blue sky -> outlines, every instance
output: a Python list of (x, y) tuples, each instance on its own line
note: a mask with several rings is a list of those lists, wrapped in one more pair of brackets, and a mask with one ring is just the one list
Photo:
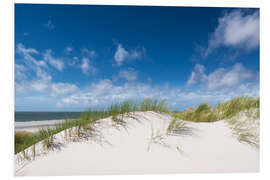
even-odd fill
[(113, 6), (75, 5), (43, 5), (15, 4), (15, 111), (81, 111), (90, 107), (103, 108), (114, 102), (132, 99), (140, 101), (145, 98), (151, 98), (166, 99), (173, 110), (180, 110), (207, 101), (214, 105), (219, 102), (243, 95), (259, 96), (259, 9), (171, 7)]

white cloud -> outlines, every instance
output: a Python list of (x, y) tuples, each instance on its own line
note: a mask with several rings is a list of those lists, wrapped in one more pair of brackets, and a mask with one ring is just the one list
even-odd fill
[(64, 83), (60, 82), (61, 83), (52, 83), (50, 87), (50, 90), (53, 95), (58, 95), (67, 94), (71, 92), (73, 92), (79, 89), (78, 88), (76, 85), (68, 83)]
[(197, 84), (200, 84), (209, 88), (210, 89), (225, 88), (234, 87), (247, 80), (249, 80), (255, 77), (255, 74), (253, 73), (249, 70), (245, 68), (242, 64), (238, 63), (236, 63), (233, 67), (229, 68), (219, 68), (215, 70), (207, 75), (205, 72), (205, 68), (203, 65), (197, 64), (195, 66), (187, 82), (188, 87), (189, 86)]
[(57, 83), (53, 83), (50, 81), (45, 81), (42, 79), (38, 79), (40, 80), (36, 80), (29, 82), (29, 86), (31, 89), (29, 90), (33, 90), (38, 92), (47, 93), (52, 96), (62, 95), (70, 93), (75, 91), (79, 89), (78, 88), (76, 85), (68, 83), (61, 83), (63, 82)]
[(56, 58), (52, 56), (52, 50), (46, 50), (44, 54), (43, 55), (43, 60), (36, 60), (38, 59), (33, 56), (40, 55), (40, 54), (36, 49), (32, 48), (25, 48), (23, 44), (22, 43), (18, 43), (20, 44), (17, 44), (16, 53), (22, 55), (25, 61), (23, 62), (28, 66), (26, 67), (30, 68), (35, 71), (38, 71), (38, 69), (48, 67), (47, 63), (54, 67), (55, 68), (60, 71), (62, 71), (64, 67), (64, 63), (60, 58)]
[(94, 66), (90, 64), (90, 60), (87, 58), (83, 58), (82, 61), (82, 63), (80, 67), (81, 67), (82, 71), (85, 75), (94, 74), (98, 71), (97, 70)]
[(120, 70), (117, 76), (117, 78), (122, 78), (128, 81), (136, 81), (138, 76), (138, 73), (134, 70), (135, 69), (129, 68), (125, 70)]
[(231, 70), (227, 70), (222, 68), (218, 69), (214, 72), (213, 73), (208, 75), (208, 87), (212, 89), (213, 88), (217, 88), (226, 86), (227, 87), (233, 87), (239, 84), (248, 79), (250, 79), (255, 76), (254, 75), (252, 72), (244, 68), (244, 67), (242, 64), (236, 63)]
[(27, 78), (26, 73), (25, 75), (26, 70), (25, 66), (19, 64), (15, 64), (15, 81), (21, 81), (26, 79)]
[(63, 61), (52, 56), (52, 50), (46, 50), (44, 54), (44, 60), (46, 61), (52, 66), (57, 69), (57, 70), (62, 71), (64, 67), (64, 63)]
[[(146, 85), (142, 84), (131, 84), (127, 83), (122, 86), (118, 86), (113, 84), (111, 80), (107, 79), (102, 79), (104, 80), (101, 80), (96, 83), (92, 83), (86, 90), (82, 92), (76, 93), (68, 97), (63, 98), (58, 104), (58, 105), (62, 106), (78, 104), (86, 106), (90, 105), (97, 106), (107, 105), (115, 101), (117, 101), (136, 97), (136, 99), (141, 96), (141, 97), (145, 95), (142, 91), (148, 91), (150, 87)], [(154, 94), (150, 92), (151, 96)]]
[[(93, 50), (88, 50), (87, 48), (83, 48), (82, 50), (81, 48), (82, 56), (83, 54), (82, 62), (80, 66), (80, 67), (82, 70), (83, 74), (87, 75), (92, 74), (96, 74), (97, 70), (96, 67), (95, 67), (92, 65), (90, 60), (91, 60), (97, 56), (97, 53)], [(76, 58), (74, 62), (78, 60), (77, 58)]]
[(58, 106), (63, 107), (71, 107), (69, 106), (85, 108), (94, 107), (105, 107), (109, 105), (114, 102), (123, 101), (129, 99), (137, 100), (141, 100), (145, 98), (151, 98), (164, 99), (168, 101), (172, 108), (177, 110), (190, 107), (206, 101), (208, 101), (214, 104), (218, 102), (230, 99), (237, 96), (242, 95), (258, 96), (259, 92), (259, 85), (256, 83), (245, 83), (235, 87), (233, 91), (230, 89), (226, 89), (210, 90), (206, 89), (194, 91), (184, 91), (178, 88), (174, 87), (156, 87), (141, 83), (126, 83), (122, 85), (118, 85), (114, 84), (111, 80), (107, 79), (103, 79), (95, 83), (93, 83), (86, 89), (82, 91), (77, 92), (73, 94), (63, 98), (57, 103)]
[(22, 43), (18, 43), (17, 46), (17, 52), (23, 54), (23, 55), (28, 54), (39, 54), (39, 53), (36, 49), (30, 48), (27, 49), (27, 47), (26, 49)]
[(74, 49), (70, 46), (67, 46), (65, 49), (66, 54), (70, 54), (73, 50)]
[(145, 53), (145, 49), (143, 48), (138, 48), (128, 51), (120, 44), (118, 44), (117, 47), (117, 49), (114, 55), (114, 59), (117, 65), (120, 66), (125, 62), (123, 61), (129, 60), (133, 60), (140, 59)]
[(208, 42), (208, 46), (203, 53), (203, 57), (205, 57), (212, 53), (215, 49), (221, 46), (231, 47), (236, 48), (243, 48), (246, 50), (250, 50), (259, 47), (259, 10), (249, 14), (245, 11), (241, 10), (235, 10), (227, 13), (222, 17), (218, 19), (218, 25), (215, 30), (213, 34), (211, 34)]
[(16, 53), (17, 53), (23, 56), (26, 64), (33, 69), (36, 69), (40, 67), (45, 67), (47, 66), (46, 62), (37, 60), (34, 56), (34, 55), (38, 55), (39, 53), (36, 49), (30, 48), (25, 48), (23, 44), (22, 43), (18, 43), (16, 49)]
[(90, 88), (94, 90), (95, 94), (98, 94), (103, 93), (107, 91), (108, 91), (113, 88), (113, 85), (111, 80), (107, 79), (102, 79), (104, 80), (101, 80), (97, 83), (92, 83), (90, 86)]
[(92, 59), (93, 58), (97, 56), (97, 55), (96, 51), (92, 50), (88, 50), (87, 48), (84, 48), (80, 51), (82, 51), (82, 54), (88, 58)]
[(205, 68), (204, 66), (200, 64), (196, 64), (187, 82), (187, 85), (190, 86), (195, 84), (199, 82), (205, 82), (207, 78), (207, 75), (205, 73)]
[(47, 20), (49, 21), (44, 25), (48, 30), (52, 30), (55, 29), (55, 25), (53, 24), (51, 20)]
[[(37, 92), (48, 94), (53, 96), (67, 94), (78, 90), (77, 86), (73, 84), (61, 82), (53, 82), (51, 75), (46, 72), (48, 66), (47, 66), (46, 62), (47, 62), (54, 67), (60, 71), (64, 68), (64, 63), (59, 59), (54, 58), (51, 54), (52, 52), (51, 50), (47, 50), (44, 54), (43, 57), (45, 61), (40, 61), (35, 58), (34, 55), (39, 55), (39, 53), (36, 49), (30, 48), (25, 48), (23, 44), (19, 43), (17, 46), (16, 52), (24, 57), (24, 61), (25, 65), (19, 64), (15, 64), (15, 89), (17, 93), (25, 93), (34, 91)], [(29, 76), (26, 74), (30, 69), (34, 71), (28, 74), (32, 76)]]
[(129, 57), (129, 53), (123, 48), (121, 44), (119, 44), (117, 48), (117, 51), (115, 53), (114, 58), (118, 66), (122, 65), (123, 61)]
[(59, 83), (52, 82), (52, 77), (47, 73), (39, 69), (36, 73), (36, 78), (35, 78), (31, 80), (23, 80), (16, 82), (15, 81), (15, 86), (16, 92), (21, 93), (29, 92), (33, 91), (42, 93), (46, 93), (53, 96), (67, 94), (75, 91), (79, 89), (78, 88), (76, 85), (68, 83), (58, 82)]

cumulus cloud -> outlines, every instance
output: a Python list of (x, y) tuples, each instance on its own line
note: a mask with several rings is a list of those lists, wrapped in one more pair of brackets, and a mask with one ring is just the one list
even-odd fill
[(97, 70), (94, 66), (90, 64), (90, 60), (87, 58), (83, 58), (82, 61), (82, 63), (80, 67), (82, 70), (83, 74), (87, 75), (91, 74), (95, 74), (97, 71)]
[(207, 57), (210, 54), (217, 48), (221, 47), (221, 46), (237, 48), (242, 48), (246, 50), (250, 50), (259, 47), (259, 11), (255, 11), (252, 13), (248, 13), (243, 10), (235, 10), (230, 12), (225, 14), (225, 15), (218, 19), (218, 25), (215, 30), (210, 36), (208, 42), (208, 46), (203, 53), (203, 57)]
[(47, 29), (51, 31), (51, 30), (55, 29), (55, 25), (53, 24), (51, 20), (47, 20), (49, 21), (45, 24), (44, 25)]
[(196, 64), (187, 82), (188, 87), (189, 86), (197, 84), (200, 84), (209, 88), (210, 89), (234, 87), (247, 80), (249, 80), (255, 77), (255, 74), (249, 70), (245, 68), (242, 64), (238, 63), (236, 63), (233, 67), (229, 68), (219, 68), (215, 70), (207, 75), (205, 71), (206, 70), (204, 66), (200, 64)]
[(54, 95), (58, 95), (67, 94), (71, 92), (73, 92), (79, 89), (78, 88), (76, 85), (70, 83), (66, 83), (60, 82), (58, 83), (51, 83), (49, 89), (50, 87), (50, 92)]
[(140, 84), (131, 84), (127, 83), (121, 86), (122, 85), (114, 85), (112, 81), (108, 79), (104, 79), (92, 84), (89, 87), (89, 88), (82, 92), (76, 93), (68, 97), (63, 98), (58, 104), (58, 105), (62, 106), (71, 105), (82, 104), (85, 106), (98, 106), (107, 105), (113, 102), (120, 101), (132, 98), (132, 99), (143, 98), (141, 97), (146, 98), (149, 94), (154, 95), (153, 93), (148, 93), (146, 94), (142, 92), (151, 91), (151, 89), (148, 85)]
[(31, 80), (24, 80), (26, 79), (16, 82), (15, 81), (15, 86), (16, 92), (22, 93), (35, 91), (36, 92), (45, 93), (53, 96), (60, 95), (68, 94), (69, 93), (78, 90), (78, 88), (76, 85), (68, 83), (58, 82), (56, 83), (52, 81), (52, 77), (47, 73), (39, 69), (36, 73), (36, 78), (35, 78)]
[(142, 83), (126, 83), (122, 85), (118, 85), (114, 84), (111, 80), (107, 79), (102, 79), (97, 82), (93, 82), (87, 89), (75, 93), (65, 97), (60, 100), (57, 104), (60, 107), (81, 107), (85, 108), (92, 107), (105, 107), (109, 105), (114, 102), (123, 101), (129, 99), (138, 100), (142, 100), (146, 98), (154, 98), (167, 100), (169, 104), (172, 108), (177, 110), (190, 107), (206, 101), (210, 102), (214, 104), (241, 95), (258, 96), (259, 90), (259, 85), (255, 83), (246, 83), (241, 85), (234, 88), (234, 92), (230, 89), (214, 90), (201, 89), (196, 91), (184, 91), (176, 87), (158, 87), (152, 86)]
[(130, 60), (134, 60), (139, 59), (145, 54), (145, 49), (143, 48), (139, 48), (133, 49), (129, 51), (124, 48), (121, 44), (118, 44), (117, 47), (117, 49), (114, 55), (114, 59), (117, 65), (120, 66), (124, 63), (124, 61)]
[(132, 68), (127, 68), (129, 69), (121, 70), (119, 71), (117, 76), (116, 79), (120, 78), (124, 79), (128, 81), (136, 81), (138, 76), (138, 73)]
[(64, 62), (60, 59), (56, 58), (52, 56), (52, 50), (46, 50), (44, 54), (44, 60), (48, 62), (49, 64), (55, 68), (60, 71), (62, 71), (64, 67)]
[[(60, 71), (64, 68), (64, 64), (61, 60), (56, 58), (51, 55), (52, 51), (48, 49), (43, 55), (43, 60), (38, 60), (35, 56), (40, 54), (36, 49), (30, 48), (25, 48), (23, 44), (19, 43), (16, 48), (16, 53), (22, 55), (24, 59), (24, 65), (15, 63), (15, 89), (17, 93), (38, 92), (48, 94), (53, 96), (67, 94), (74, 91), (79, 90), (77, 86), (73, 84), (61, 82), (53, 82), (52, 76), (47, 72), (48, 68), (47, 63), (54, 67)], [(26, 75), (29, 70), (29, 76)]]
[(212, 73), (208, 75), (208, 87), (212, 89), (212, 88), (227, 87), (233, 87), (240, 84), (241, 83), (246, 80), (250, 79), (254, 77), (254, 74), (250, 71), (245, 68), (244, 67), (242, 64), (238, 63), (236, 64), (235, 64), (231, 70), (229, 70), (222, 68), (218, 69)]

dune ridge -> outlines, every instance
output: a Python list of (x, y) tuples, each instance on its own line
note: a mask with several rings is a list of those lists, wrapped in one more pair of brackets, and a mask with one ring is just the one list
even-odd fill
[(168, 127), (173, 117), (164, 114), (148, 111), (146, 112), (136, 112), (124, 117), (124, 122), (128, 122), (123, 126), (115, 123), (111, 117), (100, 120), (95, 125), (96, 131), (88, 134), (84, 134), (80, 137), (77, 136), (76, 127), (61, 132), (55, 135), (53, 141), (52, 146), (48, 148), (43, 141), (36, 144), (33, 152), (33, 145), (22, 152), (15, 155), (15, 176), (36, 175), (80, 175), (103, 174), (133, 174), (156, 173), (188, 173), (229, 172), (259, 172), (259, 150), (244, 143), (240, 143), (233, 135), (233, 131), (225, 120), (209, 123), (202, 123), (188, 122), (186, 125), (187, 129), (181, 134), (168, 134)]

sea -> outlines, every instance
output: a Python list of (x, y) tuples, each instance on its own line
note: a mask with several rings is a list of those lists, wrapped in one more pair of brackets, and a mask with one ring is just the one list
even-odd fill
[(15, 112), (15, 122), (21, 122), (34, 121), (38, 121), (55, 120), (72, 119), (78, 118), (81, 114), (83, 112)]

